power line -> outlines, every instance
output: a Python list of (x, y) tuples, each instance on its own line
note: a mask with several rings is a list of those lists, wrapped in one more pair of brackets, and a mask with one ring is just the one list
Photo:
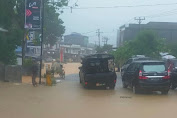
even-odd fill
[(86, 33), (80, 33), (83, 34), (87, 34), (95, 32), (95, 29), (94, 31), (84, 32)]
[[(76, 7), (72, 9), (103, 9), (116, 8), (128, 8), (141, 7), (149, 7), (162, 6), (168, 6), (177, 5), (177, 3), (168, 3), (166, 4), (151, 4), (137, 5), (132, 5), (118, 6), (103, 6), (89, 7)], [(71, 9), (69, 8), (63, 8), (66, 9)]]
[(152, 18), (155, 17), (159, 17), (163, 16), (172, 15), (177, 13), (177, 9), (173, 9), (173, 10), (168, 11), (157, 14), (149, 15), (144, 17)]

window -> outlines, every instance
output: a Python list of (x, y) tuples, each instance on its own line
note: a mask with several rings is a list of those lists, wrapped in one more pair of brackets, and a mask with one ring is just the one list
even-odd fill
[(133, 71), (134, 65), (135, 64), (131, 64), (128, 68), (127, 70), (129, 71)]
[(126, 63), (126, 64), (130, 64), (132, 61), (132, 59), (129, 59)]
[(115, 68), (113, 59), (109, 60), (108, 61), (108, 65), (109, 71), (112, 71), (113, 72)]
[(160, 64), (158, 65), (154, 64), (156, 65), (145, 65), (143, 66), (143, 70), (146, 72), (161, 72), (165, 71), (165, 65)]

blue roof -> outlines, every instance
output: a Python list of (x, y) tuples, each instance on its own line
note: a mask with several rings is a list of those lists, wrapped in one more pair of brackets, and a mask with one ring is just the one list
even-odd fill
[(16, 52), (22, 52), (22, 47), (18, 46), (15, 51)]

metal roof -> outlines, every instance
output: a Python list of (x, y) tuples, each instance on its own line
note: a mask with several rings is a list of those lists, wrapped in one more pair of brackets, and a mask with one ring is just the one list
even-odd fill
[(81, 58), (82, 60), (87, 59), (94, 59), (92, 58), (97, 59), (95, 58), (102, 59), (114, 59), (114, 56), (109, 54), (90, 54), (92, 55), (87, 55)]

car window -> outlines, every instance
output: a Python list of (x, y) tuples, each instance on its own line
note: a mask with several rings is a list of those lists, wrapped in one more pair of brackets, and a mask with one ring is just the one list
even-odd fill
[(146, 72), (161, 72), (165, 71), (165, 65), (161, 64), (153, 64), (155, 65), (149, 64), (151, 65), (143, 65), (143, 70)]
[(112, 59), (108, 60), (108, 67), (109, 71), (114, 72), (114, 70), (115, 66), (114, 67), (115, 63), (114, 65), (114, 61), (115, 60)]
[(129, 59), (126, 63), (126, 64), (130, 64), (132, 61), (132, 59)]
[(128, 68), (127, 71), (133, 71), (135, 67), (135, 64), (131, 64)]

